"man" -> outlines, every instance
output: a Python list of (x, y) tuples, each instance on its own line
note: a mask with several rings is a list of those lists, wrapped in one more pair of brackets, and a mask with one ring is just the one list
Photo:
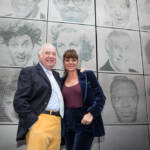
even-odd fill
[(26, 24), (15, 26), (10, 26), (5, 32), (4, 30), (2, 31), (1, 36), (3, 36), (4, 40), (5, 43), (8, 48), (8, 51), (10, 55), (12, 63), (9, 65), (14, 66), (18, 66), (22, 67), (26, 66), (33, 65), (33, 60), (32, 56), (34, 47), (41, 44), (41, 29), (40, 29), (36, 27), (32, 24), (26, 23)]
[(111, 21), (110, 22), (106, 22), (106, 24), (114, 26), (124, 27), (127, 26), (128, 23), (131, 15), (131, 4), (130, 0), (106, 0), (105, 3), (106, 1), (105, 9), (108, 14), (111, 19)]
[(89, 10), (92, 3), (92, 0), (53, 0), (53, 2), (60, 15), (64, 22), (65, 21), (74, 22), (83, 23), (88, 17), (90, 12)]
[(100, 70), (104, 71), (108, 71), (125, 72), (137, 72), (137, 71), (129, 67), (129, 54), (132, 50), (131, 42), (132, 40), (128, 34), (124, 32), (115, 30), (111, 32), (110, 32), (105, 42), (105, 49), (107, 53), (109, 58), (105, 64), (100, 68)]
[(56, 62), (56, 51), (54, 47), (50, 44), (45, 44), (41, 49), (38, 55), (39, 63), (35, 66), (27, 67), (21, 70), (18, 81), (18, 85), (14, 99), (14, 107), (19, 116), (19, 124), (17, 136), (17, 140), (22, 140), (26, 138), (26, 144), (27, 150), (60, 150), (61, 132), (61, 117), (63, 117), (63, 100), (60, 89), (60, 81), (59, 74), (52, 69)]
[(125, 76), (115, 76), (110, 86), (110, 94), (112, 105), (112, 106), (114, 109), (114, 110), (119, 122), (135, 122), (137, 119), (137, 112), (139, 100), (138, 90), (135, 82), (127, 77)]
[(10, 0), (11, 5), (13, 10), (13, 13), (8, 14), (4, 15), (9, 17), (11, 16), (15, 17), (14, 16), (22, 18), (33, 18), (46, 19), (46, 18), (45, 14), (41, 13), (39, 9), (39, 6), (38, 6), (41, 0)]

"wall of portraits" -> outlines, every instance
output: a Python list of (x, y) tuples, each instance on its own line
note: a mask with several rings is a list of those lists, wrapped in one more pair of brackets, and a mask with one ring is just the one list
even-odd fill
[[(36, 65), (38, 61), (37, 54), (42, 44), (49, 42), (53, 44), (57, 50), (57, 62), (55, 68), (63, 76), (62, 55), (66, 49), (71, 48), (76, 49), (79, 56), (79, 67), (93, 70), (97, 77), (107, 98), (105, 106), (102, 115), (106, 131), (105, 137), (95, 138), (92, 146), (92, 150), (121, 150), (131, 150), (135, 149), (140, 150), (150, 150), (150, 0), (0, 0), (0, 49), (1, 53), (0, 66), (0, 128), (1, 135), (0, 138), (0, 149), (24, 150), (25, 146), (24, 142), (20, 143), (16, 143), (15, 138), (17, 130), (18, 118), (13, 108), (13, 98), (17, 85), (17, 81), (19, 73), (22, 67)], [(60, 149), (65, 150), (65, 146)]]

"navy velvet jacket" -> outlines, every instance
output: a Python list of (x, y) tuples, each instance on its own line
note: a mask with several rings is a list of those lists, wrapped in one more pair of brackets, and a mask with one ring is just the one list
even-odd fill
[[(83, 72), (80, 72), (78, 69), (78, 73), (79, 83), (81, 88), (83, 104), (83, 109), (85, 113), (90, 112), (94, 116), (92, 130), (93, 136), (104, 136), (105, 134), (105, 132), (103, 122), (101, 115), (101, 113), (103, 109), (105, 102), (106, 98), (105, 97), (102, 89), (96, 77), (93, 72), (93, 71), (88, 70)], [(62, 79), (62, 85), (63, 85), (66, 79), (67, 75), (65, 75)], [(65, 132), (64, 130), (63, 133)], [(65, 128), (64, 129), (65, 131)]]

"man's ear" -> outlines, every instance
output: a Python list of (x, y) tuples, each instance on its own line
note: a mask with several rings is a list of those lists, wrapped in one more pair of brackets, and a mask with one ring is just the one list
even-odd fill
[(40, 54), (38, 54), (38, 58), (40, 61), (41, 57)]

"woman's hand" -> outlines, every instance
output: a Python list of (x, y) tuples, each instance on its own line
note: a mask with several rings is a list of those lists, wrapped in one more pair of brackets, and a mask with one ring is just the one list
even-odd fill
[(87, 69), (84, 68), (80, 68), (80, 72), (83, 72)]
[(82, 119), (81, 122), (82, 124), (89, 125), (93, 120), (93, 116), (90, 112), (86, 114), (85, 114)]

